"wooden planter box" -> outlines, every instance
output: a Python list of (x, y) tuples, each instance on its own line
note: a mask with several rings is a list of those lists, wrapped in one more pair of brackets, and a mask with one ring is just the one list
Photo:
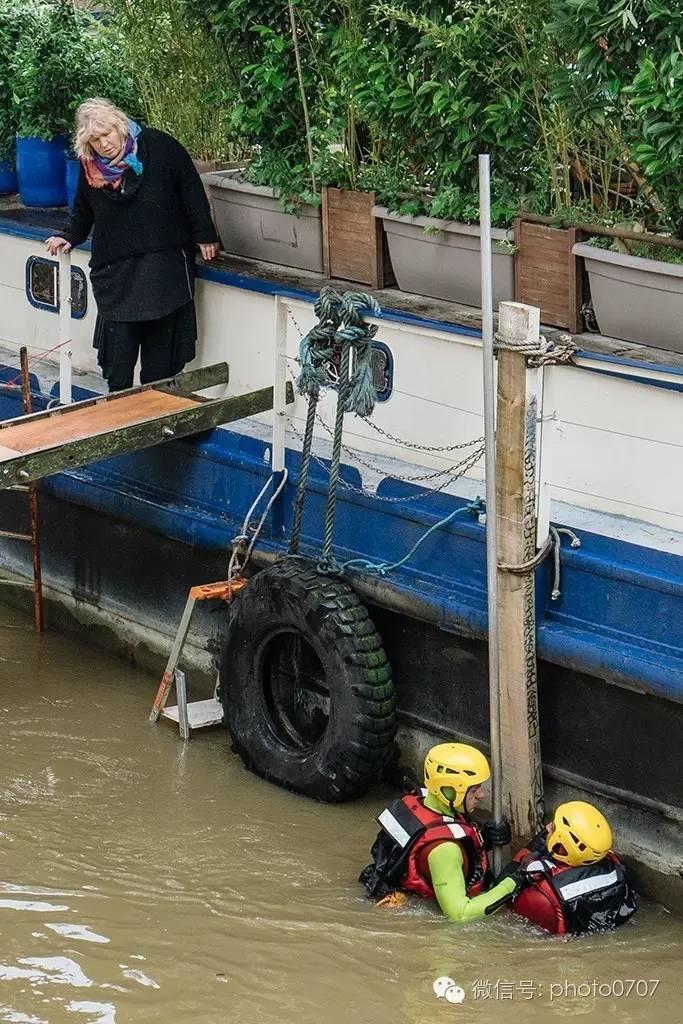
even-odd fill
[(376, 289), (382, 288), (395, 283), (382, 222), (373, 217), (372, 210), (376, 202), (375, 194), (327, 188), (322, 189), (323, 255), (324, 272), (328, 278), (338, 278), (364, 284)]
[(541, 323), (566, 329), (573, 333), (578, 333), (583, 329), (581, 311), (583, 298), (582, 273), (579, 262), (573, 252), (573, 246), (583, 238), (583, 231), (578, 228), (560, 229), (518, 218), (515, 222), (516, 266), (515, 271), (515, 300), (541, 308)]

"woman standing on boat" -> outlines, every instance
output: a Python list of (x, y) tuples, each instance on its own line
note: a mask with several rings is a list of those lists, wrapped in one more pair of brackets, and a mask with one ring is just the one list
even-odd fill
[(93, 228), (90, 280), (98, 309), (94, 340), (100, 366), (111, 392), (131, 387), (138, 354), (141, 360), (141, 384), (175, 375), (194, 357), (197, 334), (194, 301), (195, 245), (205, 261), (218, 256), (219, 243), (202, 182), (186, 150), (173, 137), (153, 128), (142, 128), (106, 99), (92, 98), (81, 104), (76, 112), (75, 149), (80, 161), (80, 174), (67, 237), (53, 236), (45, 244), (51, 256), (84, 242)]

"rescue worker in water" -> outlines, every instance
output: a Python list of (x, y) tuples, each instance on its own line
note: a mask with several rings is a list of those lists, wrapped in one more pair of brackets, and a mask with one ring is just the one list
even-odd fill
[(371, 896), (381, 899), (397, 889), (436, 899), (445, 915), (456, 923), (478, 920), (511, 901), (513, 911), (555, 934), (579, 934), (615, 927), (629, 918), (637, 908), (636, 898), (629, 886), (620, 859), (611, 852), (612, 835), (608, 823), (597, 809), (581, 801), (560, 805), (553, 820), (523, 849), (518, 852), (492, 885), (486, 846), (509, 843), (509, 832), (485, 824), (482, 831), (469, 817), (483, 796), (483, 784), (491, 776), (488, 762), (479, 750), (463, 743), (440, 744), (428, 751), (424, 767), (425, 788), (420, 795), (409, 794), (396, 801), (378, 816), (381, 829), (372, 848), (373, 861), (360, 875)]
[[(445, 916), (456, 922), (474, 921), (492, 913), (512, 899), (529, 880), (523, 864), (515, 862), (508, 865), (501, 880), (491, 887), (491, 876), (484, 834), (469, 817), (484, 796), (483, 784), (490, 778), (490, 768), (484, 755), (474, 747), (460, 743), (444, 743), (433, 747), (427, 754), (424, 765), (424, 789), (420, 795), (409, 794), (394, 802), (379, 815), (380, 830), (371, 852), (374, 861), (359, 876), (371, 896), (381, 898), (398, 889), (436, 899)], [(497, 837), (499, 846), (509, 841), (509, 837)]]
[(628, 881), (623, 863), (611, 849), (613, 839), (610, 825), (597, 807), (582, 801), (571, 801), (558, 806), (552, 821), (525, 848), (518, 851), (512, 863), (522, 864), (530, 883), (513, 899), (512, 910), (553, 934), (581, 934), (611, 929), (626, 922), (637, 911), (637, 898)]

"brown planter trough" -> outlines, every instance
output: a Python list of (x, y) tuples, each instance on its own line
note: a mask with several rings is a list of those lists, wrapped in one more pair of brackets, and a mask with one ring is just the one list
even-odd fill
[(322, 195), (323, 259), (325, 276), (361, 283), (377, 289), (395, 283), (382, 221), (373, 217), (372, 210), (376, 202), (375, 194), (331, 188), (323, 188)]
[(574, 245), (581, 240), (582, 232), (578, 228), (560, 229), (543, 224), (530, 222), (519, 217), (515, 222), (516, 266), (515, 271), (515, 297), (517, 301), (538, 307), (541, 311), (541, 321), (545, 324), (566, 329), (575, 334), (582, 330), (582, 276), (579, 262), (573, 252)]

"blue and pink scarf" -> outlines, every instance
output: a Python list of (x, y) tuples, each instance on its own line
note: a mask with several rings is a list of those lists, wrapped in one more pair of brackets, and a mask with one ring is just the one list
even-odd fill
[(82, 160), (83, 167), (88, 185), (99, 189), (108, 186), (114, 189), (119, 189), (126, 170), (130, 167), (136, 175), (140, 176), (143, 171), (143, 166), (137, 156), (138, 145), (137, 139), (141, 131), (141, 126), (132, 120), (128, 120), (128, 133), (123, 153), (115, 164), (103, 157), (96, 154), (91, 158)]

